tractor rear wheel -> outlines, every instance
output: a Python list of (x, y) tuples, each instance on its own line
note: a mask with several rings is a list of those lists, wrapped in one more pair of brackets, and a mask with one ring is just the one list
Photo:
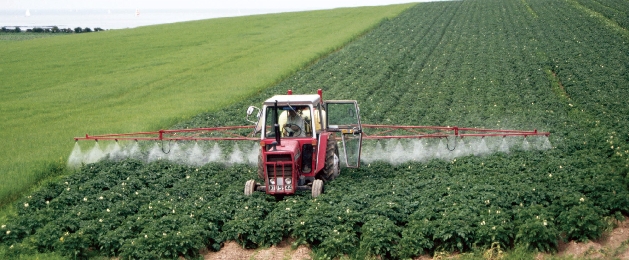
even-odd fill
[(248, 180), (245, 185), (244, 192), (245, 195), (248, 196), (252, 195), (255, 192), (256, 186), (255, 180)]
[(315, 179), (312, 185), (312, 197), (315, 198), (319, 196), (323, 191), (323, 181), (318, 179)]
[(337, 143), (333, 134), (328, 137), (326, 150), (325, 165), (323, 171), (322, 178), (326, 181), (330, 181), (334, 179), (338, 176), (340, 172), (338, 151), (338, 147)]

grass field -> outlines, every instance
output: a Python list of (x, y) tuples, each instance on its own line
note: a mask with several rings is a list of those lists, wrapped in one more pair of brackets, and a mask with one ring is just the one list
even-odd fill
[(0, 41), (0, 73), (2, 77), (0, 84), (0, 117), (3, 148), (0, 152), (0, 175), (3, 179), (0, 189), (0, 204), (4, 205), (16, 198), (43, 178), (64, 171), (65, 162), (73, 146), (72, 137), (84, 135), (159, 129), (174, 124), (200, 112), (212, 110), (241, 99), (277, 82), (321, 57), (339, 48), (386, 18), (395, 16), (411, 5), (393, 5), (391, 6), (352, 8), (217, 19), (145, 27), (22, 41)]

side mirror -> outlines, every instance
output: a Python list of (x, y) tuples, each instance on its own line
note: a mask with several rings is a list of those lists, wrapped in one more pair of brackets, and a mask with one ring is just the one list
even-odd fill
[[(259, 123), (259, 119), (261, 115), (261, 110), (258, 108), (254, 106), (249, 106), (246, 112), (247, 113), (246, 120), (252, 123), (257, 125)], [(256, 111), (257, 109), (257, 113), (255, 115), (256, 119), (253, 119), (253, 120), (248, 117), (252, 116)]]
[(249, 116), (254, 112), (254, 108), (255, 109), (257, 108), (254, 106), (249, 106), (246, 113), (247, 113), (247, 116)]

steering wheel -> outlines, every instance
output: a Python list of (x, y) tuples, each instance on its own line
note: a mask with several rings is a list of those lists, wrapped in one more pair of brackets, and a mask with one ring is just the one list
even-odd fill
[(302, 130), (299, 125), (287, 123), (287, 124), (284, 125), (284, 130), (286, 134), (286, 136), (291, 137), (296, 136), (300, 136), (302, 132)]

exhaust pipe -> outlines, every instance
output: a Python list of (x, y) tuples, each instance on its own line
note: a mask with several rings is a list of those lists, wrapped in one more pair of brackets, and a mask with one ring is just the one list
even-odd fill
[(279, 119), (277, 100), (275, 100), (274, 109), (275, 113), (274, 118), (274, 129), (277, 145), (281, 145), (281, 141), (280, 134), (281, 136), (279, 123), (278, 121)]

